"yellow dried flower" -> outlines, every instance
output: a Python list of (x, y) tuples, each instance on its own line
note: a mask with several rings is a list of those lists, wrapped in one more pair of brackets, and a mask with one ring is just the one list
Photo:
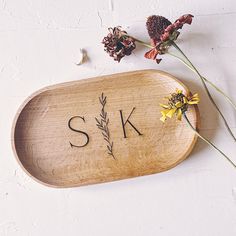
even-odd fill
[(161, 107), (165, 109), (161, 111), (162, 117), (159, 119), (164, 123), (168, 116), (168, 118), (172, 118), (175, 113), (176, 115), (178, 120), (181, 120), (182, 116), (183, 113), (187, 111), (189, 105), (194, 105), (199, 103), (200, 101), (199, 95), (197, 93), (192, 96), (187, 96), (183, 94), (182, 90), (176, 89), (176, 92), (171, 94), (168, 98), (167, 96), (168, 103), (166, 104), (160, 104)]

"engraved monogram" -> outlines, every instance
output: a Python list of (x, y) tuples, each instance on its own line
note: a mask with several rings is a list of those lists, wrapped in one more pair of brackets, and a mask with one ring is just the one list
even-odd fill
[[(112, 139), (109, 127), (110, 120), (109, 119), (109, 115), (105, 108), (105, 107), (107, 103), (107, 96), (105, 96), (103, 92), (98, 100), (101, 106), (101, 111), (98, 117), (95, 117), (96, 125), (99, 130), (100, 130), (102, 135), (105, 142), (104, 147), (106, 146), (107, 152), (113, 159), (116, 159), (114, 153), (114, 143)], [(123, 138), (127, 138), (126, 128), (129, 124), (129, 127), (133, 129), (139, 136), (143, 135), (136, 126), (135, 127), (133, 120), (131, 123), (131, 117), (134, 112), (136, 108), (134, 106), (126, 119), (123, 110), (119, 110), (122, 132), (123, 130)], [(89, 134), (72, 126), (71, 122), (75, 119), (78, 119), (85, 123), (85, 118), (86, 117), (77, 115), (78, 116), (74, 116), (69, 119), (68, 124), (69, 129), (82, 135), (84, 135), (85, 140), (79, 144), (73, 144), (69, 141), (70, 146), (73, 148), (73, 147), (80, 148), (87, 146), (89, 143)]]

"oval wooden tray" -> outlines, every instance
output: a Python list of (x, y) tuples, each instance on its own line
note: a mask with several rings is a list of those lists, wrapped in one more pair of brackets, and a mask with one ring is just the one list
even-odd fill
[[(163, 102), (163, 97), (167, 96), (178, 88), (188, 93), (187, 88), (175, 78), (167, 73), (155, 70), (145, 70), (116, 74), (61, 84), (45, 88), (35, 93), (26, 100), (17, 113), (12, 130), (12, 143), (15, 154), (20, 164), (27, 173), (40, 183), (55, 187), (71, 187), (111, 181), (161, 172), (172, 168), (185, 159), (193, 148), (197, 138), (192, 130), (188, 128), (185, 122), (172, 119), (163, 124), (160, 120), (160, 110), (159, 103)], [(198, 112), (197, 107), (191, 107), (188, 112), (188, 117), (196, 128), (198, 121)]]

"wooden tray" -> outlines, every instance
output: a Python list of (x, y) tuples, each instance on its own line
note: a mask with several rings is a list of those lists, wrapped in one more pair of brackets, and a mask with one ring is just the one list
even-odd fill
[[(30, 96), (23, 104), (16, 115), (12, 131), (12, 145), (18, 161), (25, 171), (36, 180), (45, 185), (56, 187), (70, 187), (111, 181), (161, 172), (174, 167), (186, 158), (192, 150), (197, 138), (193, 132), (184, 121), (179, 121), (172, 119), (163, 124), (160, 120), (160, 110), (159, 103), (163, 102), (163, 98), (179, 88), (188, 93), (187, 88), (175, 78), (167, 73), (155, 70), (144, 70), (98, 77), (51, 86), (43, 89)], [(191, 107), (188, 112), (189, 119), (196, 128), (198, 121), (198, 112), (197, 107)]]

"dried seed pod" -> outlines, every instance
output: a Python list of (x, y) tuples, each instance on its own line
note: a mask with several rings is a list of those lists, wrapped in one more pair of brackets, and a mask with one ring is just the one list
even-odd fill
[(165, 17), (156, 15), (151, 15), (153, 16), (149, 16), (147, 20), (146, 25), (150, 38), (157, 42), (161, 40), (160, 39), (161, 36), (164, 32), (166, 28), (170, 25), (171, 25), (171, 22), (167, 19)]

